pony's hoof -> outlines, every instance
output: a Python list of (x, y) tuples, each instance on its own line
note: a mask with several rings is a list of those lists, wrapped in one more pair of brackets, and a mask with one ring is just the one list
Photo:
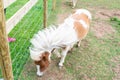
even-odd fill
[(59, 63), (58, 67), (59, 65), (59, 69), (62, 69), (63, 66), (64, 65)]
[(43, 72), (37, 72), (37, 76), (42, 77), (43, 76)]
[(58, 59), (61, 59), (61, 56), (57, 56)]
[(76, 43), (75, 47), (78, 48), (81, 46), (77, 44)]
[(60, 71), (63, 67), (64, 66), (59, 66)]
[(69, 52), (68, 50), (68, 53), (72, 53), (71, 49)]
[(76, 45), (74, 46), (77, 48), (80, 46)]
[(68, 52), (68, 53), (72, 53), (73, 49), (72, 47)]

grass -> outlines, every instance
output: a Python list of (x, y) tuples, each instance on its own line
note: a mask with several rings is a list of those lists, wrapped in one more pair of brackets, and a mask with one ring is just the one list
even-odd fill
[[(114, 38), (111, 40), (107, 38), (108, 39), (101, 39), (99, 40), (94, 37), (94, 36), (89, 34), (85, 40), (86, 40), (85, 43), (87, 40), (87, 46), (85, 46), (84, 40), (83, 43), (80, 45), (83, 46), (79, 49), (75, 49), (73, 53), (67, 57), (65, 65), (68, 72), (68, 74), (70, 70), (71, 72), (69, 73), (74, 74), (74, 78), (77, 79), (81, 78), (81, 80), (85, 80), (84, 79), (84, 76), (87, 75), (87, 78), (92, 79), (92, 78), (96, 78), (98, 80), (112, 80), (112, 79), (114, 75), (114, 73), (111, 68), (113, 67), (111, 66), (115, 64), (111, 62), (111, 61), (113, 57), (118, 56), (120, 55), (119, 50), (120, 50), (119, 46), (117, 46), (115, 45), (119, 42), (120, 38), (116, 39), (118, 40), (114, 40)], [(76, 69), (76, 66), (81, 67), (80, 69)], [(75, 66), (69, 66), (66, 64), (70, 64)], [(115, 42), (117, 43), (112, 43)], [(75, 57), (78, 56), (80, 57)], [(74, 62), (73, 60), (74, 58)], [(81, 77), (82, 75), (83, 77)], [(102, 43), (103, 42), (105, 43)], [(69, 62), (70, 61), (72, 62)]]
[[(113, 29), (115, 29), (115, 33), (107, 35), (102, 38), (97, 38), (96, 39), (95, 34), (91, 29), (90, 31), (86, 38), (82, 41), (81, 46), (80, 48), (74, 48), (73, 52), (69, 54), (68, 55), (65, 62), (64, 67), (65, 70), (61, 73), (65, 74), (59, 79), (57, 77), (57, 73), (59, 77), (60, 72), (56, 73), (56, 75), (54, 75), (53, 76), (51, 71), (51, 74), (52, 76), (49, 76), (46, 71), (45, 75), (41, 78), (36, 77), (36, 70), (29, 70), (34, 68), (35, 68), (34, 65), (28, 70), (26, 70), (30, 65), (32, 61), (30, 59), (23, 70), (22, 75), (22, 80), (26, 80), (26, 77), (29, 77), (28, 80), (34, 80), (39, 79), (37, 80), (42, 80), (45, 78), (46, 80), (113, 80), (113, 77), (114, 79), (116, 73), (113, 70), (117, 64), (112, 60), (116, 57), (118, 57), (119, 59), (120, 53), (120, 36), (119, 38), (120, 32), (120, 25), (116, 23), (119, 23), (115, 21), (106, 20), (102, 20), (112, 25)], [(119, 0), (116, 0), (109, 2), (109, 0), (102, 1), (100, 0), (95, 1), (91, 0), (79, 0), (77, 6), (79, 8), (84, 8), (91, 9), (93, 14), (93, 20), (95, 23), (96, 19), (95, 20), (94, 17), (96, 10), (100, 9), (104, 9), (113, 10), (120, 9), (119, 2)], [(62, 14), (68, 13), (73, 10), (66, 4), (67, 6), (64, 7), (62, 1), (58, 0), (57, 7), (55, 11), (50, 15), (49, 20), (49, 24), (56, 23), (57, 21), (57, 15)], [(53, 67), (55, 70), (52, 72), (55, 73), (56, 71), (56, 66)], [(70, 78), (66, 79), (65, 75), (68, 75), (69, 77)], [(55, 61), (56, 58), (53, 57), (53, 61)], [(92, 23), (91, 27), (95, 24), (93, 23)], [(50, 77), (44, 78), (47, 76), (48, 76)], [(51, 78), (53, 77), (54, 79)], [(51, 68), (50, 70), (52, 70)]]
[(12, 15), (13, 17), (13, 13), (14, 15), (23, 5), (29, 1), (30, 0), (23, 0), (25, 1), (20, 0), (16, 0), (15, 2), (8, 7), (7, 6), (6, 13), (6, 19), (9, 19)]
[(80, 0), (80, 4), (77, 5), (78, 7), (83, 8), (93, 7), (96, 8), (94, 7), (101, 8), (114, 9), (119, 9), (120, 8), (119, 5), (120, 1), (119, 0), (115, 0), (110, 2), (109, 0), (98, 0), (94, 1), (90, 0), (86, 1), (84, 0)]
[(110, 20), (116, 23), (117, 23), (118, 27), (120, 24), (120, 19), (116, 17), (112, 17)]
[[(36, 8), (41, 6), (41, 5), (39, 6), (34, 6), (30, 11), (32, 12), (28, 12), (26, 16), (20, 21), (10, 33), (9, 36), (16, 38), (16, 41), (14, 43), (10, 43), (10, 47), (12, 62), (13, 69), (14, 79), (17, 80), (18, 77), (23, 67), (26, 62), (27, 58), (28, 60), (29, 54), (28, 50), (29, 44), (30, 46), (29, 40), (33, 33), (31, 32), (35, 32), (33, 31), (40, 29), (38, 28), (42, 28), (41, 25), (42, 27), (41, 22), (42, 22), (39, 18), (43, 19), (41, 18), (43, 17), (39, 17), (37, 16), (42, 15), (42, 10), (40, 11)], [(36, 17), (33, 16), (33, 14), (36, 14), (37, 13)], [(35, 19), (39, 19), (36, 23)], [(18, 2), (17, 4), (19, 4)], [(13, 8), (12, 10), (14, 10)], [(29, 17), (29, 21), (28, 19)], [(29, 25), (26, 25), (27, 24)]]
[[(8, 7), (7, 7), (6, 11), (6, 15), (5, 16), (7, 21), (10, 17), (12, 17), (24, 4), (25, 6), (25, 2), (26, 3), (30, 0), (23, 0), (25, 1), (17, 0), (15, 2)], [(0, 73), (0, 78), (3, 76), (1, 74), (3, 73)], [(12, 35), (11, 34), (11, 36), (12, 36)], [(1, 72), (1, 71), (0, 70), (0, 72)]]
[[(111, 34), (101, 39), (99, 39), (95, 37), (93, 32), (91, 30), (88, 35), (85, 39), (81, 44), (81, 47), (79, 49), (75, 49), (71, 56), (69, 54), (66, 60), (66, 67), (68, 73), (74, 74), (74, 79), (77, 80), (93, 80), (91, 79), (100, 80), (113, 80), (113, 78), (115, 75), (115, 74), (112, 69), (115, 67), (115, 63), (112, 62), (112, 59), (115, 57), (120, 56), (120, 46), (118, 44), (120, 40), (120, 36), (119, 38), (120, 32), (120, 24), (119, 26), (118, 21), (116, 22), (111, 22), (110, 20), (110, 23), (116, 31), (114, 34)], [(85, 4), (81, 4), (80, 7), (82, 6), (82, 7), (84, 6), (88, 8), (96, 8), (96, 9), (92, 11), (94, 11), (100, 8), (111, 9), (120, 9), (120, 7), (118, 5), (119, 0), (114, 1), (110, 3), (109, 2), (108, 0), (104, 1), (99, 0), (95, 1), (90, 1), (92, 0), (86, 1), (80, 0), (80, 3), (84, 3)], [(80, 67), (80, 69), (76, 69), (76, 66)], [(70, 64), (74, 66), (68, 66), (67, 64)], [(76, 6), (79, 7), (79, 6), (80, 5)], [(93, 16), (94, 18), (94, 13)], [(104, 21), (106, 21), (105, 19)], [(92, 25), (94, 25), (93, 23)], [(73, 60), (74, 59), (76, 60)]]
[[(10, 45), (10, 49), (12, 61), (13, 72), (14, 76), (14, 80), (17, 80), (22, 70), (24, 65), (28, 59), (29, 57), (29, 50), (30, 42), (29, 42), (31, 38), (34, 34), (35, 33), (39, 30), (43, 28), (43, 2), (38, 0), (37, 4), (34, 6), (33, 7), (23, 18), (15, 27), (9, 34), (10, 37), (12, 37), (16, 38), (16, 41), (12, 43), (8, 44)], [(30, 0), (26, 0), (20, 1), (22, 0), (17, 0), (16, 2), (11, 5), (7, 8), (6, 17), (6, 19), (8, 19), (12, 16), (13, 16), (16, 11), (17, 13), (17, 9), (18, 10), (26, 3), (28, 3), (26, 2)], [(49, 0), (49, 5), (48, 3), (49, 8), (47, 9), (49, 9), (48, 13), (50, 14), (51, 8), (51, 0)]]
[[(118, 23), (118, 19), (117, 22), (111, 22), (108, 24), (112, 24), (113, 28), (117, 31), (113, 34), (111, 34), (101, 39), (99, 39), (95, 37), (93, 32), (91, 30), (88, 35), (85, 39), (81, 44), (81, 47), (79, 49), (75, 48), (74, 53), (73, 51), (72, 55), (68, 55), (66, 61), (65, 65), (68, 73), (69, 73), (73, 74), (74, 78), (74, 80), (93, 80), (91, 79), (100, 80), (112, 80), (115, 75), (115, 74), (112, 69), (115, 65), (116, 64), (112, 62), (112, 59), (115, 57), (120, 56), (120, 45), (118, 45), (118, 44), (120, 40), (120, 36), (119, 38), (120, 32), (120, 25), (115, 23)], [(82, 5), (77, 5), (77, 7), (85, 6), (85, 8), (96, 8), (96, 9), (92, 11), (94, 11), (100, 8), (115, 9), (120, 9), (120, 5), (119, 7), (118, 4), (119, 0), (114, 1), (110, 3), (109, 2), (108, 0), (104, 1), (99, 0), (95, 1), (90, 0), (88, 1), (79, 0), (81, 1), (79, 3)], [(77, 66), (81, 68), (77, 69), (76, 68), (78, 67)], [(94, 16), (96, 14), (93, 14), (93, 18)], [(67, 65), (70, 64), (71, 64), (71, 66)], [(95, 20), (94, 18), (93, 20)], [(106, 21), (105, 19), (104, 21)], [(92, 25), (94, 25), (93, 23)]]
[[(90, 31), (86, 38), (82, 41), (81, 46), (80, 48), (74, 48), (73, 52), (67, 55), (66, 60), (64, 65), (64, 69), (62, 73), (65, 74), (62, 76), (60, 74), (59, 69), (56, 69), (57, 66), (55, 64), (50, 70), (54, 69), (52, 73), (57, 73), (45, 78), (44, 76), (42, 77), (46, 79), (46, 80), (113, 80), (114, 76), (115, 78), (115, 73), (113, 70), (117, 64), (112, 61), (115, 57), (119, 57), (120, 55), (120, 36), (119, 38), (120, 32), (120, 26), (117, 21), (107, 21), (108, 22), (109, 22), (116, 31), (114, 34), (109, 34), (102, 38), (96, 38), (94, 33), (91, 29)], [(39, 79), (36, 75), (35, 65), (34, 67), (33, 62), (30, 58), (28, 61), (29, 55), (29, 50), (28, 48), (30, 45), (29, 41), (30, 39), (33, 35), (35, 33), (40, 29), (42, 29), (42, 5), (39, 5), (43, 3), (38, 2), (29, 12), (22, 20), (21, 22), (16, 25), (16, 26), (9, 35), (16, 38), (17, 40), (16, 42), (12, 43), (10, 43), (11, 54), (13, 65), (13, 70), (15, 78), (15, 80), (17, 80), (19, 75), (20, 75), (20, 76), (19, 80), (43, 80), (45, 79), (40, 78)], [(79, 0), (77, 6), (78, 8), (82, 8), (93, 9), (93, 17), (94, 17), (96, 10), (105, 8), (110, 10), (113, 9), (120, 9), (119, 3), (120, 1), (118, 0), (114, 0), (110, 2), (109, 0), (102, 1), (100, 0), (95, 1), (91, 0)], [(62, 14), (69, 13), (74, 9), (72, 9), (66, 4), (64, 4), (68, 6), (61, 6), (63, 1), (59, 0), (57, 2), (57, 6), (56, 10), (51, 13), (48, 19), (48, 24), (56, 24), (57, 20), (57, 15)], [(56, 62), (56, 58), (52, 57), (53, 61)], [(60, 79), (56, 78), (59, 76), (61, 76), (61, 77)], [(95, 24), (93, 23), (92, 23), (91, 27)], [(66, 79), (66, 75), (68, 76), (70, 76)], [(93, 19), (94, 22), (97, 19)], [(25, 67), (24, 67), (25, 62), (26, 63)], [(22, 68), (23, 69), (22, 73), (21, 73)], [(46, 77), (47, 76), (46, 74), (48, 73), (45, 73)], [(28, 60), (27, 63), (26, 62), (26, 60)], [(55, 72), (59, 71), (58, 72), (58, 73)], [(106, 20), (104, 20), (105, 21), (106, 23)], [(41, 9), (41, 13), (40, 11)]]
[(42, 17), (43, 13), (43, 10), (42, 1), (38, 1), (38, 2), (25, 16), (15, 27), (11, 32), (9, 35), (10, 36), (11, 36), (16, 38), (16, 40), (14, 43), (10, 43), (10, 47), (12, 60), (13, 66), (13, 71), (15, 80), (17, 80), (23, 67), (26, 62), (26, 61), (29, 57), (29, 48), (30, 44), (29, 41), (30, 39), (33, 35), (35, 33), (39, 30), (43, 28), (42, 24), (43, 16)]

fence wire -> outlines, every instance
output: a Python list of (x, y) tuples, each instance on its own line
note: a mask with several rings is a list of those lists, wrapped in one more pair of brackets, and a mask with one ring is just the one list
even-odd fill
[[(12, 37), (16, 38), (16, 41), (8, 44), (10, 44), (10, 50), (12, 61), (12, 65), (14, 77), (14, 80), (18, 80), (18, 78), (23, 68), (26, 63), (26, 62), (29, 58), (29, 52), (30, 40), (35, 33), (39, 30), (43, 28), (43, 0), (38, 0), (37, 4), (34, 6), (32, 8), (23, 18), (15, 27), (9, 34), (10, 37)], [(51, 12), (52, 6), (52, 0), (48, 0), (48, 17)], [(8, 10), (7, 8), (7, 13), (10, 13), (11, 10)], [(15, 3), (18, 4), (20, 3)]]

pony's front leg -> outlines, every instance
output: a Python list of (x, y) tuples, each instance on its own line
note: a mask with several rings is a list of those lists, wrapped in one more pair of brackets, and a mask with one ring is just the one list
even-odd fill
[(61, 57), (59, 64), (60, 69), (62, 67), (66, 57), (68, 51), (70, 50), (71, 46), (67, 46), (66, 48), (62, 50)]
[(51, 64), (51, 54), (50, 52), (48, 59)]

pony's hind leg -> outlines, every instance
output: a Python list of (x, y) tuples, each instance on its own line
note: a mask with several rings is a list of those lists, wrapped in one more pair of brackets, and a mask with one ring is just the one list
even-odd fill
[(69, 51), (67, 52), (70, 53), (74, 50), (73, 49), (74, 44), (73, 43), (70, 47)]
[(60, 69), (62, 67), (65, 60), (67, 54), (71, 47), (72, 46), (67, 46), (66, 48), (62, 50), (61, 57), (59, 64)]
[(77, 47), (80, 47), (81, 41), (80, 39), (77, 45), (79, 46)]
[(54, 52), (58, 58), (61, 58), (61, 56), (57, 48), (56, 50), (55, 48)]
[(79, 46), (80, 48), (81, 40), (79, 40), (76, 45), (77, 49)]

